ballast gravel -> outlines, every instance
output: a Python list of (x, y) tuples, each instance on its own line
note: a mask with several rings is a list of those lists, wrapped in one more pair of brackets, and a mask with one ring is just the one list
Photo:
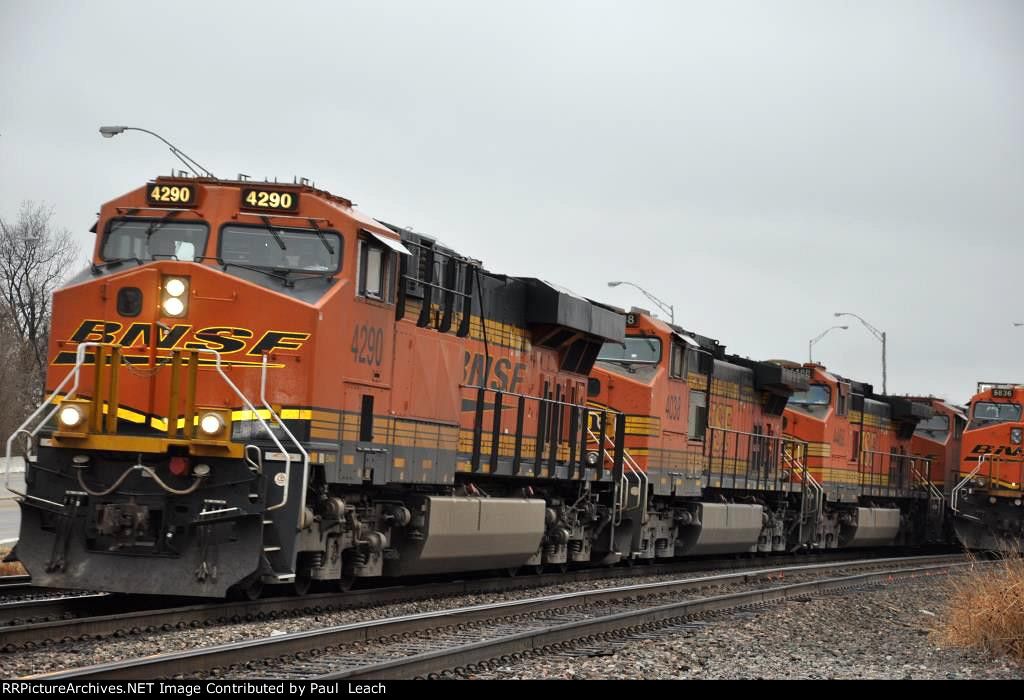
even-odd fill
[(480, 679), (964, 679), (1024, 679), (1024, 669), (1011, 661), (974, 650), (940, 647), (933, 632), (940, 624), (951, 585), (950, 577), (933, 577), (907, 585), (898, 582), (856, 591), (767, 606), (759, 610), (723, 616), (660, 635), (595, 645), (591, 648), (531, 657), (518, 664), (498, 666), (460, 677)]
[[(497, 593), (445, 596), (400, 603), (278, 618), (274, 620), (231, 623), (212, 623), (208, 625), (91, 640), (60, 641), (12, 652), (0, 653), (0, 677), (10, 678), (98, 664), (155, 654), (186, 650), (315, 629), (405, 615), (492, 603), (498, 600), (516, 600), (560, 593), (692, 578), (730, 572), (721, 569), (645, 576), (639, 568), (636, 576), (621, 577), (564, 583)], [(749, 568), (753, 570), (764, 566), (753, 560)]]

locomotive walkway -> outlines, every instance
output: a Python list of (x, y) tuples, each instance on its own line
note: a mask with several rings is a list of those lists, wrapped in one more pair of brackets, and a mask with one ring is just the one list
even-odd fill
[[(39, 679), (153, 678), (186, 675), (227, 668), (220, 676), (251, 677), (402, 678), (420, 676), (540, 649), (555, 644), (564, 645), (632, 629), (681, 624), (694, 616), (871, 584), (878, 581), (936, 575), (967, 564), (962, 556), (920, 556), (766, 568), (647, 584), (593, 590), (404, 616), (122, 661), (35, 676)], [(812, 580), (765, 587), (765, 582), (808, 578)], [(684, 594), (711, 590), (718, 595), (695, 598)], [(836, 578), (821, 577), (850, 570), (863, 572)], [(378, 599), (382, 591), (366, 591)]]

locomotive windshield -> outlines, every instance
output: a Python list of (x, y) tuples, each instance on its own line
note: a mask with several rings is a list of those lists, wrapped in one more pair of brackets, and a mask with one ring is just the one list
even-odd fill
[(810, 405), (820, 405), (825, 406), (829, 405), (831, 393), (829, 387), (825, 385), (813, 384), (807, 390), (794, 393), (789, 399), (789, 403), (793, 404)]
[(936, 438), (943, 437), (949, 432), (949, 416), (938, 414), (919, 422), (916, 429), (917, 434), (930, 438)]
[(192, 261), (203, 256), (208, 235), (208, 225), (200, 222), (171, 222), (163, 219), (143, 220), (121, 220), (112, 221), (106, 233), (101, 251), (101, 257), (107, 262), (135, 259), (142, 261), (158, 259), (174, 259)]
[(986, 402), (977, 402), (973, 408), (973, 415), (971, 423), (972, 428), (999, 422), (1015, 422), (1021, 419), (1021, 406), (1017, 404)]
[(597, 359), (603, 361), (633, 364), (657, 364), (661, 357), (661, 340), (655, 337), (639, 336), (625, 337), (625, 343), (609, 342), (602, 346)]
[(221, 229), (219, 258), (226, 263), (285, 271), (308, 272), (334, 272), (338, 270), (341, 262), (341, 239), (337, 233), (307, 229), (290, 229), (229, 225)]

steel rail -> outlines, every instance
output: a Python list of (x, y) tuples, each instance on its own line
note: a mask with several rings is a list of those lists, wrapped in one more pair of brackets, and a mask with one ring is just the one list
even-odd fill
[[(883, 569), (901, 563), (922, 566), (927, 562), (941, 568), (963, 562), (962, 555), (943, 555), (859, 560), (742, 570), (737, 572), (661, 582), (604, 588), (452, 609), (342, 625), (271, 637), (107, 663), (31, 676), (33, 680), (84, 679), (147, 679), (193, 673), (200, 670), (284, 656), (345, 644), (512, 616), (530, 615), (571, 606), (634, 598), (648, 597), (772, 578), (854, 568)], [(159, 613), (172, 615), (172, 610)], [(891, 569), (880, 575), (890, 575)], [(303, 599), (293, 599), (298, 605)]]
[[(306, 614), (316, 614), (448, 596), (509, 592), (564, 583), (739, 569), (750, 571), (777, 568), (786, 561), (806, 562), (807, 556), (781, 555), (760, 567), (748, 560), (712, 560), (677, 562), (630, 568), (593, 569), (515, 577), (480, 578), (373, 588), (342, 593), (315, 593), (301, 597), (287, 596), (248, 601), (198, 602), (194, 599), (181, 599), (101, 593), (42, 600), (28, 600), (0, 605), (0, 652), (12, 652), (23, 647), (50, 641), (84, 640), (209, 624), (256, 621)], [(863, 554), (834, 553), (817, 555), (822, 559), (814, 564), (820, 566), (864, 559)], [(941, 559), (947, 554), (930, 555)]]
[(433, 676), (442, 672), (494, 661), (506, 661), (518, 655), (570, 648), (581, 642), (591, 643), (602, 635), (658, 629), (703, 615), (730, 610), (754, 608), (798, 598), (853, 589), (874, 583), (917, 578), (972, 564), (965, 562), (915, 567), (908, 569), (895, 569), (772, 587), (765, 589), (725, 594), (689, 601), (671, 603), (565, 623), (545, 629), (528, 631), (370, 665), (355, 669), (315, 676), (315, 680), (391, 680)]
[(31, 576), (25, 575), (8, 575), (6, 576), (0, 576), (0, 592), (8, 592), (30, 587)]

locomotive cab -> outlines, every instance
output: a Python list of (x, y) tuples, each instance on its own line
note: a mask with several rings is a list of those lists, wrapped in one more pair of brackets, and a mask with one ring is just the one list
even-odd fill
[[(852, 381), (829, 371), (823, 365), (808, 363), (798, 369), (808, 377), (809, 388), (790, 397), (785, 413), (785, 430), (787, 435), (808, 441), (807, 464), (811, 480), (820, 485), (825, 502), (815, 546), (826, 548), (834, 546), (849, 547), (936, 538), (940, 536), (943, 504), (941, 492), (929, 480), (932, 470), (930, 459), (914, 452), (911, 440), (915, 427), (934, 413), (929, 406), (898, 397), (876, 395), (869, 384)], [(920, 518), (906, 517), (919, 510), (926, 515)], [(911, 529), (909, 523), (925, 523)]]
[(967, 548), (1024, 551), (1024, 475), (1024, 420), (1021, 415), (1024, 402), (1024, 385), (981, 382), (968, 407), (968, 424), (963, 434), (962, 455), (954, 476), (950, 499), (957, 536)]

